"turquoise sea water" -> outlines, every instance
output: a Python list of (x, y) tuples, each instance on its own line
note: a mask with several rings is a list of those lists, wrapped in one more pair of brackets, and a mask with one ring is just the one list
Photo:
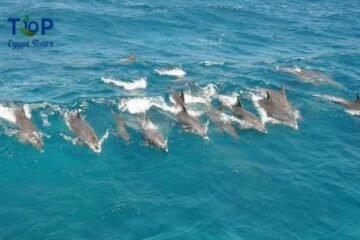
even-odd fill
[[(47, 1), (4, 1), (0, 3), (0, 81), (1, 103), (29, 104), (33, 121), (44, 135), (45, 150), (42, 154), (30, 145), (20, 143), (11, 133), (11, 124), (4, 120), (0, 120), (0, 239), (303, 239), (360, 239), (360, 131), (360, 118), (345, 112), (343, 108), (322, 99), (325, 95), (353, 99), (360, 90), (360, 6), (358, 0), (340, 1), (212, 1), (65, 1), (51, 3)], [(286, 86), (288, 98), (301, 115), (297, 130), (284, 125), (267, 123), (268, 134), (263, 134), (253, 130), (238, 130), (240, 138), (235, 139), (219, 131), (213, 123), (208, 124), (209, 141), (184, 131), (171, 114), (155, 107), (150, 108), (149, 116), (168, 140), (169, 154), (144, 145), (133, 114), (126, 112), (122, 113), (129, 122), (131, 138), (129, 144), (111, 133), (103, 143), (101, 153), (95, 153), (85, 146), (75, 146), (60, 134), (71, 135), (63, 119), (63, 111), (80, 109), (99, 137), (115, 127), (108, 106), (119, 112), (116, 106), (123, 100), (136, 98), (161, 97), (170, 106), (168, 95), (172, 89), (200, 89), (198, 97), (207, 97), (206, 86), (215, 86), (217, 94), (229, 96), (240, 92), (245, 96), (259, 88), (276, 88), (282, 85)], [(24, 41), (32, 38), (18, 34), (13, 37), (7, 17), (23, 17), (26, 13), (34, 20), (49, 16), (54, 22), (54, 28), (45, 35), (32, 37), (54, 42), (53, 48), (14, 50), (8, 47), (8, 40)], [(317, 69), (340, 83), (343, 87), (319, 86), (301, 82), (294, 76), (277, 71), (275, 67), (294, 67)], [(146, 77), (147, 88), (133, 91), (102, 82), (102, 77), (127, 81)], [(165, 67), (179, 67), (187, 73), (181, 78), (159, 75), (156, 70)], [(138, 57), (137, 63), (125, 63), (118, 60), (132, 52)], [(244, 96), (244, 103), (248, 109), (258, 116), (255, 106)], [(204, 124), (209, 121), (204, 113), (200, 118)]]

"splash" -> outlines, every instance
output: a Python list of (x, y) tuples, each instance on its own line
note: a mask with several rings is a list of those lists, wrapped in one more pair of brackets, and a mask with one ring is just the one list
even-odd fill
[(101, 79), (104, 83), (113, 84), (119, 87), (121, 87), (129, 91), (139, 89), (145, 89), (147, 86), (147, 80), (146, 78), (142, 78), (135, 80), (131, 82), (127, 82), (111, 78), (101, 77)]

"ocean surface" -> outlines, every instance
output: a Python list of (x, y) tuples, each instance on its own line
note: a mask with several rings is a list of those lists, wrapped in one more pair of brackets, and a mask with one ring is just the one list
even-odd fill
[[(300, 239), (360, 239), (360, 119), (356, 112), (350, 112), (328, 100), (341, 98), (353, 101), (360, 90), (360, 5), (358, 0), (338, 1), (257, 1), (198, 1), (116, 1), (38, 1), (2, 0), (0, 10), (0, 169), (0, 239), (158, 239)], [(226, 111), (240, 137), (235, 138), (221, 131), (208, 117), (208, 101), (217, 109), (221, 98), (234, 102), (240, 93), (243, 105), (265, 123), (267, 134), (246, 128)], [(281, 85), (285, 86), (287, 97), (295, 109), (296, 124), (292, 126), (268, 120), (255, 101), (264, 95), (264, 89), (278, 89)], [(16, 138), (16, 131), (6, 108), (10, 103), (25, 107), (44, 139), (44, 153), (29, 144), (23, 144)], [(65, 114), (79, 110), (102, 141), (101, 151), (95, 152), (85, 145), (74, 145), (75, 136), (68, 128), (64, 120)], [(184, 90), (190, 113), (198, 117), (207, 128), (209, 140), (185, 130), (175, 119), (176, 108), (169, 97), (171, 90)], [(51, 18), (55, 25), (45, 35), (25, 36), (17, 29), (17, 35), (11, 35), (11, 23), (6, 20), (12, 17), (22, 18), (27, 13), (31, 19)], [(146, 114), (167, 140), (169, 152), (165, 152), (144, 143), (139, 124)], [(297, 68), (321, 73), (338, 84), (313, 84), (280, 69)], [(35, 39), (54, 42), (54, 47), (14, 49), (8, 46), (9, 40), (25, 41)], [(125, 118), (130, 136), (128, 143), (115, 134), (116, 128), (110, 109)], [(136, 62), (126, 61), (130, 53), (136, 56)]]

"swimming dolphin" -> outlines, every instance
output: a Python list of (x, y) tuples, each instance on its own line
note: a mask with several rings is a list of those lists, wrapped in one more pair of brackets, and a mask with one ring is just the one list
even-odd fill
[(237, 103), (233, 105), (230, 106), (230, 109), (233, 114), (239, 119), (244, 121), (248, 124), (253, 128), (258, 130), (258, 131), (266, 133), (266, 129), (260, 119), (258, 119), (255, 115), (248, 111), (244, 109), (243, 105), (241, 101), (240, 96), (238, 96), (237, 99)]
[(120, 62), (136, 62), (137, 59), (136, 58), (135, 54), (131, 53), (128, 55), (129, 56), (120, 59)]
[(185, 106), (185, 102), (184, 93), (182, 89), (180, 95), (178, 95), (178, 93), (174, 91), (172, 91), (171, 95), (173, 100), (174, 100), (176, 105), (180, 106), (183, 105)]
[[(218, 126), (222, 131), (227, 133), (235, 138), (238, 138), (239, 136), (234, 127), (231, 123), (230, 121), (226, 121), (224, 118), (222, 111), (217, 109), (210, 105), (209, 108), (209, 114), (208, 114), (210, 118), (214, 123), (214, 124)], [(219, 108), (222, 109), (222, 108), (223, 107)]]
[(37, 128), (36, 127), (26, 115), (23, 107), (16, 107), (14, 112), (15, 116), (15, 123), (17, 127), (19, 130), (19, 134), (18, 136), (20, 141), (25, 142), (27, 142), (31, 144), (36, 148), (41, 151), (43, 151), (44, 144), (41, 136)]
[(192, 116), (188, 113), (185, 106), (181, 104), (182, 110), (176, 114), (177, 120), (185, 126), (195, 131), (196, 133), (205, 138), (207, 138), (207, 134), (206, 130), (200, 122), (199, 120)]
[(100, 150), (100, 145), (99, 140), (94, 131), (85, 121), (81, 116), (79, 112), (75, 113), (77, 114), (72, 114), (66, 115), (66, 122), (70, 130), (72, 131), (79, 137), (78, 142), (79, 144), (84, 143), (88, 145), (92, 150), (96, 152)]
[(360, 112), (360, 96), (358, 93), (356, 100), (354, 101), (348, 101), (344, 100), (346, 101), (335, 100), (331, 100), (332, 102), (340, 105), (344, 107), (349, 110), (359, 110)]
[(287, 99), (285, 89), (282, 85), (279, 91), (270, 90), (266, 90), (266, 94), (267, 94), (266, 98), (260, 100), (259, 102), (260, 106), (264, 108), (268, 116), (273, 118), (291, 125), (292, 126), (296, 125), (296, 119), (292, 111), (293, 108)]
[(333, 78), (318, 71), (303, 69), (300, 68), (296, 66), (297, 67), (290, 67), (280, 68), (279, 70), (296, 76), (298, 79), (304, 82), (309, 83), (316, 85), (322, 85), (327, 84), (339, 87), (341, 87), (341, 84), (340, 84), (333, 79)]
[(125, 141), (129, 141), (130, 140), (130, 136), (126, 128), (125, 122), (124, 119), (117, 114), (113, 113), (113, 118), (115, 119), (117, 126), (117, 131), (118, 135), (124, 139)]
[(145, 140), (148, 144), (152, 145), (166, 152), (168, 152), (168, 149), (167, 142), (158, 130), (156, 126), (151, 122), (149, 120), (147, 116), (147, 114), (145, 120), (142, 121), (140, 125), (141, 125), (142, 132)]

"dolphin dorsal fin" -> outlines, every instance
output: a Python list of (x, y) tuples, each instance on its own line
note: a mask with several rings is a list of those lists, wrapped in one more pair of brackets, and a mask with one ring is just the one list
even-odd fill
[(357, 95), (357, 99), (356, 97), (355, 103), (359, 103), (360, 105), (360, 95), (358, 93)]
[(270, 99), (270, 95), (268, 91), (266, 91), (267, 100), (268, 99)]
[(180, 98), (182, 99), (183, 103), (185, 103), (185, 99), (183, 90), (181, 90)]
[(285, 96), (286, 95), (285, 88), (282, 84), (281, 87), (280, 92)]
[(181, 103), (182, 109), (182, 111), (186, 113), (188, 113), (186, 107), (182, 104)]
[(242, 108), (243, 108), (243, 107), (240, 96), (237, 96), (237, 105)]

